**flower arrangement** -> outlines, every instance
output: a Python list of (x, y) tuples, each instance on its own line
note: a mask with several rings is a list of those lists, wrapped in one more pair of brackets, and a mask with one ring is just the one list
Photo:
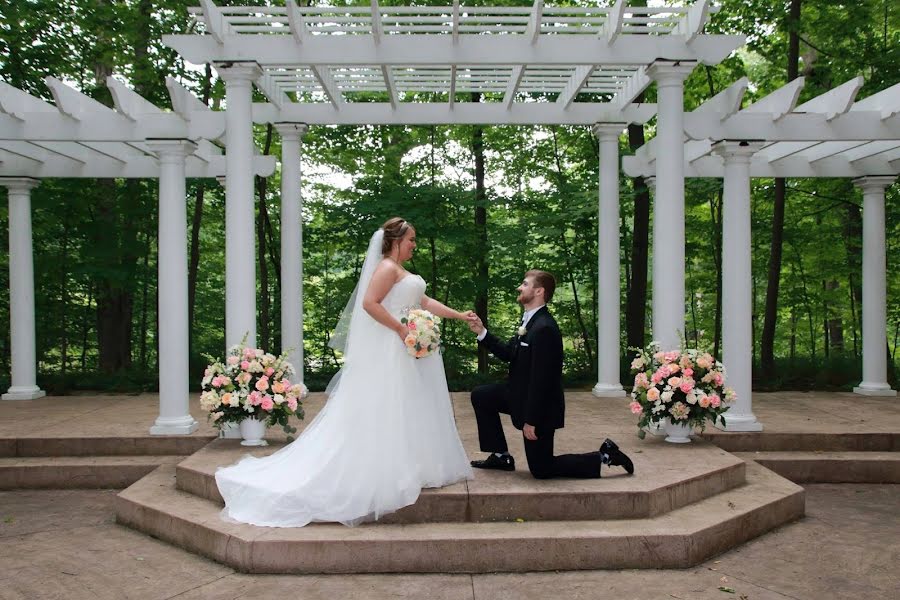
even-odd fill
[(405, 343), (408, 354), (418, 359), (431, 355), (440, 348), (440, 326), (438, 320), (431, 312), (418, 308), (409, 311), (407, 315), (399, 321), (408, 328), (408, 333), (405, 339)]
[(630, 406), (632, 413), (640, 416), (638, 424), (640, 438), (644, 437), (644, 426), (662, 422), (667, 418), (674, 424), (696, 425), (703, 429), (707, 419), (725, 424), (724, 414), (736, 397), (734, 390), (724, 386), (726, 374), (724, 366), (710, 354), (693, 349), (683, 349), (664, 352), (660, 350), (658, 342), (651, 342), (647, 349), (630, 348), (638, 353), (631, 364), (631, 372), (634, 376), (634, 384)]
[(207, 412), (215, 427), (220, 429), (227, 423), (238, 423), (244, 419), (255, 417), (266, 422), (267, 426), (280, 425), (289, 436), (298, 430), (287, 423), (290, 416), (305, 417), (301, 401), (308, 391), (304, 384), (291, 382), (289, 378), (294, 375), (293, 365), (285, 359), (289, 350), (277, 357), (260, 349), (246, 347), (244, 341), (230, 349), (224, 363), (210, 357), (211, 364), (206, 368), (202, 382), (201, 408)]

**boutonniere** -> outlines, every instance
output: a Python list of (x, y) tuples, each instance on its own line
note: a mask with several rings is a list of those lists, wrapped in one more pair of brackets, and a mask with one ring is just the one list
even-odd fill
[(519, 327), (517, 331), (517, 335), (520, 337), (524, 336), (527, 332), (527, 328), (523, 325)]

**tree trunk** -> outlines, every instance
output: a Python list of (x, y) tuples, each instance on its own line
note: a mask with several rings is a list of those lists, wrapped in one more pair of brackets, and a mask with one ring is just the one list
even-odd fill
[(70, 220), (70, 211), (67, 204), (63, 216), (62, 246), (61, 267), (61, 308), (59, 317), (61, 324), (61, 375), (63, 388), (66, 386), (66, 380), (68, 357), (68, 333), (67, 329), (68, 319), (68, 304), (69, 300), (68, 287), (68, 268)]
[[(475, 240), (476, 250), (476, 288), (475, 311), (487, 328), (489, 323), (488, 302), (489, 268), (488, 257), (487, 211), (486, 200), (484, 147), (483, 134), (485, 129), (481, 126), (475, 126), (473, 132), (473, 139), (472, 143), (475, 166), (475, 220), (476, 236)], [(486, 375), (488, 367), (488, 350), (482, 345), (478, 345), (478, 372)], [(480, 93), (472, 92), (472, 103), (480, 102)]]
[[(633, 181), (634, 192), (633, 231), (631, 249), (631, 270), (625, 309), (627, 347), (644, 347), (647, 311), (649, 245), (650, 213), (650, 193), (643, 177), (635, 177)], [(629, 124), (628, 129), (629, 148), (633, 151), (645, 144), (645, 138), (643, 125)], [(639, 103), (644, 99), (642, 93), (634, 101)]]
[[(88, 339), (88, 334), (90, 329), (89, 322), (89, 319), (85, 317), (81, 319), (82, 323), (82, 350), (80, 360), (82, 373), (86, 371), (86, 363)], [(87, 314), (91, 311), (91, 305), (93, 302), (93, 286), (91, 282), (88, 282), (88, 295), (86, 309)]]
[[(835, 310), (831, 310), (827, 315), (827, 325), (830, 347), (838, 353), (843, 353), (844, 345), (843, 324), (839, 313)], [(840, 283), (836, 280), (832, 279), (827, 282), (825, 287), (827, 296), (830, 297), (834, 294), (828, 293), (838, 289)]]
[[(206, 186), (204, 182), (199, 181), (196, 190), (191, 229), (190, 248), (190, 256), (188, 273), (189, 347), (192, 351), (194, 347), (193, 338), (196, 303), (196, 293), (200, 253), (200, 234), (204, 205)], [(202, 102), (208, 105), (211, 92), (212, 71), (211, 66), (208, 62), (205, 67)]]
[[(258, 259), (260, 282), (260, 314), (258, 347), (268, 350), (272, 347), (270, 343), (270, 302), (268, 277), (267, 248), (265, 230), (265, 223), (268, 217), (267, 210), (267, 177), (256, 176), (256, 181), (259, 200), (258, 205), (257, 228)], [(263, 155), (268, 155), (270, 151), (273, 131), (273, 126), (270, 122), (267, 126), (265, 143)]]
[(149, 311), (148, 300), (148, 294), (150, 275), (149, 262), (153, 237), (149, 232), (146, 237), (146, 248), (143, 260), (143, 277), (141, 295), (141, 310), (140, 341), (139, 362), (142, 372), (147, 372), (147, 349), (148, 315)]
[[(772, 226), (772, 242), (768, 274), (764, 320), (760, 351), (762, 368), (769, 373), (775, 373), (774, 352), (774, 342), (777, 319), (777, 304), (780, 281), (784, 223), (786, 182), (783, 178), (776, 178), (774, 189), (774, 206)], [(787, 82), (797, 79), (799, 68), (799, 37), (801, 13), (801, 0), (791, 0), (787, 24), (789, 32), (789, 41), (787, 71)]]

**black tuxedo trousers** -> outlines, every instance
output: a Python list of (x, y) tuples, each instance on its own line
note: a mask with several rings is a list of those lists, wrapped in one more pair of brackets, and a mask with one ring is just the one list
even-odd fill
[(524, 335), (518, 335), (504, 343), (489, 333), (480, 343), (499, 359), (509, 363), (509, 375), (505, 383), (480, 386), (472, 390), (471, 399), (477, 420), (481, 450), (489, 452), (506, 452), (508, 449), (499, 414), (509, 414), (515, 427), (520, 430), (527, 424), (535, 427), (538, 440), (533, 441), (523, 437), (529, 468), (534, 476), (541, 479), (556, 477), (600, 478), (601, 458), (599, 452), (553, 456), (555, 430), (563, 427), (565, 410), (562, 377), (563, 355), (562, 336), (555, 320), (545, 307), (541, 307), (529, 320)]
[[(542, 429), (536, 426), (537, 440), (529, 440), (523, 436), (524, 447), (529, 470), (536, 479), (547, 479), (557, 477), (580, 478), (599, 478), (601, 474), (601, 457), (598, 451), (581, 454), (567, 454), (554, 456), (554, 443), (555, 429), (551, 428)], [(501, 420), (500, 414), (510, 414), (508, 395), (508, 386), (504, 384), (492, 384), (475, 387), (470, 396), (475, 411), (481, 451), (502, 453), (509, 451)]]

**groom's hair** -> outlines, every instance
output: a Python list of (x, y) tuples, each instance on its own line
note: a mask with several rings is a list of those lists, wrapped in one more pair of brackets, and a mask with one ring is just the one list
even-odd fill
[(548, 272), (540, 270), (530, 270), (524, 275), (527, 277), (532, 277), (534, 281), (534, 287), (544, 289), (544, 300), (547, 304), (551, 301), (556, 287), (556, 282), (554, 276)]
[(393, 217), (384, 223), (381, 228), (384, 232), (382, 248), (382, 255), (389, 255), (394, 241), (400, 241), (412, 225), (400, 217)]

